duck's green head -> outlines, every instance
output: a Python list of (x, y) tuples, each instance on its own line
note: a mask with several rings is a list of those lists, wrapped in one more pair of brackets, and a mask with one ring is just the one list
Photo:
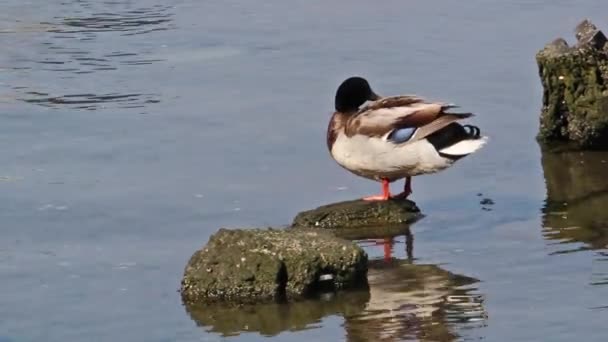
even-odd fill
[(342, 82), (342, 83), (337, 90), (335, 100), (335, 107), (336, 111), (344, 113), (355, 112), (358, 110), (361, 105), (367, 101), (374, 101), (380, 98), (378, 95), (373, 92), (367, 80), (361, 77), (351, 77)]

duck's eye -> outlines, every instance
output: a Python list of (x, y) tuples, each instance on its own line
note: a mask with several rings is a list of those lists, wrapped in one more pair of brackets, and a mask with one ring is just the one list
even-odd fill
[(388, 140), (391, 141), (395, 143), (402, 143), (408, 141), (413, 135), (416, 130), (416, 128), (412, 127), (406, 127), (404, 128), (400, 128), (395, 130), (388, 136)]

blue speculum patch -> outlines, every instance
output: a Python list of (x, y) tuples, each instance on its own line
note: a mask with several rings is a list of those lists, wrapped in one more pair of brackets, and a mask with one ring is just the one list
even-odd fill
[(400, 128), (395, 130), (388, 136), (388, 140), (397, 143), (403, 143), (409, 140), (413, 135), (416, 130), (416, 128), (412, 127), (408, 127), (404, 128)]

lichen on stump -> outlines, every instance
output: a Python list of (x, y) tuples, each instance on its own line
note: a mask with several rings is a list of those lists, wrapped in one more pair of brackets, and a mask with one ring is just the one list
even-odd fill
[(414, 202), (406, 199), (393, 199), (386, 201), (369, 201), (359, 200), (340, 202), (322, 206), (312, 210), (301, 212), (293, 219), (292, 227), (308, 227), (334, 229), (339, 229), (360, 228), (397, 225), (409, 224), (414, 222), (422, 217), (419, 209)]
[(540, 130), (537, 137), (539, 141), (545, 143), (553, 141), (567, 141), (580, 148), (603, 148), (608, 147), (608, 46), (606, 36), (586, 19), (576, 27), (575, 33), (578, 43), (571, 48), (564, 39), (560, 38), (546, 45), (536, 56), (540, 77), (544, 90), (542, 111), (540, 119)]
[(180, 291), (185, 302), (202, 302), (225, 301), (236, 303), (253, 303), (286, 299), (291, 300), (310, 296), (323, 289), (339, 290), (366, 286), (367, 255), (360, 247), (353, 243), (336, 237), (328, 233), (303, 229), (299, 230), (279, 230), (271, 229), (221, 229), (210, 238), (206, 246), (192, 255), (185, 269)]

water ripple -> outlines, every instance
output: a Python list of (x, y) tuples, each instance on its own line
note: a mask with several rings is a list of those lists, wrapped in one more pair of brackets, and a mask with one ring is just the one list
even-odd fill
[[(19, 47), (20, 54), (9, 55), (6, 60), (0, 59), (0, 66), (14, 76), (4, 86), (8, 88), (2, 98), (19, 100), (31, 104), (52, 108), (65, 108), (91, 110), (106, 108), (143, 108), (161, 101), (161, 95), (150, 89), (151, 84), (137, 80), (146, 75), (140, 68), (165, 61), (155, 50), (160, 46), (132, 36), (150, 34), (175, 28), (173, 21), (173, 6), (164, 4), (152, 4), (145, 7), (134, 7), (132, 1), (118, 1), (99, 3), (91, 0), (77, 1), (63, 1), (57, 8), (57, 12), (51, 20), (36, 23), (8, 22), (9, 27), (0, 31), (10, 44)], [(107, 77), (98, 76), (106, 73)]]
[[(130, 32), (123, 35), (144, 34), (150, 32), (161, 30), (166, 30), (170, 27), (171, 19), (171, 15), (164, 12), (172, 7), (158, 5), (151, 8), (143, 8), (139, 10), (130, 10), (119, 13), (95, 13), (87, 17), (63, 18), (61, 24), (69, 28), (50, 29), (49, 32), (59, 33), (63, 34), (68, 33), (113, 32)], [(70, 29), (74, 27), (79, 29)]]
[[(107, 94), (103, 95), (91, 94), (74, 94), (52, 97), (48, 97), (44, 93), (42, 97), (35, 98), (23, 99), (25, 102), (37, 104), (44, 106), (52, 107), (56, 105), (74, 105), (75, 108), (93, 110), (98, 109), (99, 105), (110, 103), (115, 104), (121, 108), (138, 108), (145, 107), (146, 104), (160, 102), (156, 98), (157, 95), (153, 94)], [(29, 92), (29, 94), (33, 94), (33, 92)]]

